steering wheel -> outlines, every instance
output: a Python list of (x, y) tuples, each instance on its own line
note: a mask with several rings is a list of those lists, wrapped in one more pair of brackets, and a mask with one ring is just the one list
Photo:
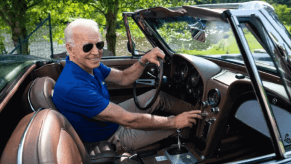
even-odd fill
[[(159, 68), (157, 65), (154, 65), (155, 66), (157, 71), (153, 71), (155, 72), (155, 75), (153, 75), (149, 72), (146, 73), (149, 75), (154, 78), (152, 79), (137, 79), (133, 84), (133, 91), (134, 101), (137, 107), (142, 110), (145, 110), (149, 108), (153, 105), (156, 100), (158, 95), (159, 95), (161, 85), (163, 76), (163, 60), (159, 58), (160, 66)], [(141, 106), (137, 98), (136, 87), (137, 84), (142, 84), (146, 85), (153, 86), (155, 87), (156, 91), (149, 101), (143, 106)], [(152, 65), (154, 64), (150, 64), (149, 66), (154, 66)]]

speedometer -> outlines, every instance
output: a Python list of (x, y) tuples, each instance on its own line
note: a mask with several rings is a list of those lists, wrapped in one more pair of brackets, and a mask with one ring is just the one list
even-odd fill
[(190, 72), (189, 78), (189, 82), (192, 87), (194, 87), (198, 85), (200, 79), (200, 75), (196, 69), (194, 68), (192, 68)]
[(188, 73), (188, 67), (186, 63), (185, 62), (181, 63), (181, 65), (179, 67), (179, 75), (180, 81), (184, 80), (186, 77)]

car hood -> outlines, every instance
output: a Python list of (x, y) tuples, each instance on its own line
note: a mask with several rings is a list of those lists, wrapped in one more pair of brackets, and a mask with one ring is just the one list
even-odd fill
[(30, 65), (34, 64), (35, 62), (40, 60), (44, 60), (44, 58), (42, 58), (30, 55), (13, 55), (9, 54), (7, 55), (0, 55), (0, 90), (2, 90), (6, 85), (7, 84), (18, 76), (19, 73), (23, 72), (23, 69)]

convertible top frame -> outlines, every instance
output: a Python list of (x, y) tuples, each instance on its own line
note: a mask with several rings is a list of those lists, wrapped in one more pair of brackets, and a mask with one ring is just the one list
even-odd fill
[[(284, 163), (291, 160), (288, 156), (291, 152), (286, 152), (280, 132), (278, 127), (271, 107), (264, 88), (260, 77), (253, 57), (248, 46), (248, 44), (244, 35), (238, 19), (239, 17), (243, 17), (256, 18), (259, 24), (265, 17), (264, 13), (263, 15), (264, 10), (255, 11), (253, 10), (245, 10), (241, 11), (237, 10), (229, 10), (225, 12), (226, 17), (228, 18), (231, 25), (239, 46), (246, 68), (252, 82), (253, 88), (256, 93), (257, 99), (260, 104), (266, 123), (267, 123), (273, 145), (276, 154), (272, 154), (261, 157), (245, 160), (237, 163), (261, 162), (268, 160), (272, 157), (276, 162), (280, 161)], [(274, 52), (270, 51), (268, 52), (272, 58), (281, 58), (274, 53)], [(272, 33), (278, 33), (278, 31), (273, 30)], [(289, 98), (289, 100), (291, 95), (287, 94)], [(289, 73), (289, 70), (283, 70), (286, 71)], [(287, 89), (285, 84), (285, 88), (287, 92)], [(263, 24), (261, 25), (266, 28)], [(272, 42), (268, 44), (273, 44)], [(270, 36), (265, 36), (268, 37)], [(282, 38), (285, 39), (287, 38)], [(277, 69), (278, 71), (278, 66)]]

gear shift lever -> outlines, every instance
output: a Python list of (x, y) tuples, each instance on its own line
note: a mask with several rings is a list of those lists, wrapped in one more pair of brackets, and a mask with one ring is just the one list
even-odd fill
[(182, 137), (181, 132), (181, 130), (179, 129), (177, 129), (178, 137), (178, 149), (181, 150), (181, 144), (180, 137)]
[(165, 154), (171, 162), (171, 163), (182, 164), (193, 164), (197, 162), (197, 160), (194, 156), (188, 149), (185, 145), (182, 145), (180, 140), (183, 136), (182, 137), (182, 133), (181, 129), (177, 129), (177, 134), (178, 144), (176, 145), (171, 146), (165, 150)]
[(178, 147), (173, 147), (167, 150), (170, 155), (174, 155), (188, 153), (188, 151), (184, 146), (182, 147), (180, 139), (180, 137), (182, 137), (181, 133), (181, 129), (178, 129), (176, 130), (178, 134)]

